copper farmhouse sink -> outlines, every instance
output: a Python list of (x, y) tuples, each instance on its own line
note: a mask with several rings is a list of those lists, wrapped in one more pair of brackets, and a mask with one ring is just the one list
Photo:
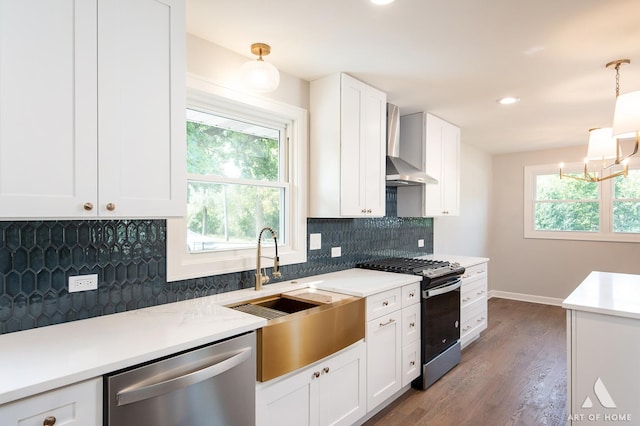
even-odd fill
[(257, 331), (257, 381), (267, 381), (310, 364), (336, 352), (364, 338), (365, 332), (365, 299), (357, 297), (313, 289), (302, 289), (296, 291), (250, 300), (239, 304), (229, 305), (228, 307), (265, 318), (269, 321), (266, 326)]

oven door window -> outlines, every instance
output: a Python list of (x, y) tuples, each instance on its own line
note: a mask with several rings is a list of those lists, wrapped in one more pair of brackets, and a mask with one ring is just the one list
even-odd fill
[(424, 362), (428, 362), (454, 344), (459, 340), (460, 336), (459, 321), (460, 323), (460, 287), (455, 290), (427, 298), (422, 300), (422, 320), (423, 358)]

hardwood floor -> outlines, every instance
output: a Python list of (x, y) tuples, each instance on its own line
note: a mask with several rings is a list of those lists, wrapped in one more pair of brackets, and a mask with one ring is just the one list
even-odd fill
[(493, 298), (489, 300), (489, 326), (476, 341), (463, 350), (461, 363), (424, 392), (412, 389), (364, 425), (407, 425), (492, 425), (566, 425), (566, 311), (561, 307)]

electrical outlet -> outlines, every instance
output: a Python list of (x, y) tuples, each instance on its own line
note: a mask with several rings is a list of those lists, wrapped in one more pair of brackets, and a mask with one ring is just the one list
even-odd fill
[(309, 250), (316, 250), (321, 249), (321, 234), (319, 233), (313, 233), (309, 235)]
[(71, 276), (69, 278), (69, 292), (78, 292), (90, 290), (96, 290), (98, 283), (98, 274), (91, 274), (87, 275)]
[(424, 239), (419, 239), (418, 242), (418, 247), (424, 247)]
[(331, 257), (340, 257), (341, 255), (341, 247), (332, 247), (331, 250)]

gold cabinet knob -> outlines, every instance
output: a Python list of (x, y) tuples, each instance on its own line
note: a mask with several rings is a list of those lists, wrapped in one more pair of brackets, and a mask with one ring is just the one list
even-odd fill
[(106, 205), (106, 209), (109, 211), (114, 211), (116, 207), (114, 203), (109, 203)]
[(55, 425), (56, 421), (56, 417), (52, 416), (49, 416), (45, 418), (43, 422), (43, 426), (51, 426)]
[(85, 211), (89, 211), (93, 210), (93, 204), (89, 202), (85, 202), (87, 203), (84, 203), (83, 207)]

